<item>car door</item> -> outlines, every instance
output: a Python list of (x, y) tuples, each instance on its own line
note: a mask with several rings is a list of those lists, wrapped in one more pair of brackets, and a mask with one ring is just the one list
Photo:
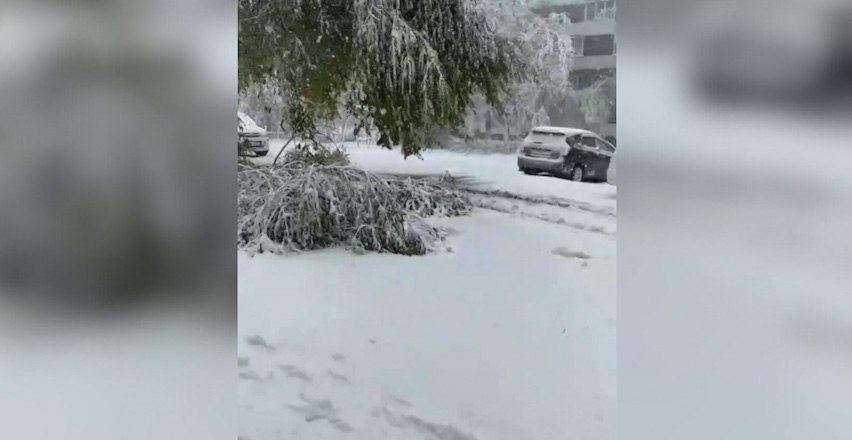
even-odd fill
[(599, 164), (600, 164), (598, 172), (596, 174), (599, 178), (605, 179), (606, 175), (611, 159), (615, 152), (615, 147), (605, 140), (598, 138), (597, 143), (598, 150), (597, 152)]
[(598, 167), (597, 148), (596, 138), (594, 136), (584, 135), (582, 137), (578, 147), (578, 161), (584, 169), (584, 174), (587, 176), (595, 176)]

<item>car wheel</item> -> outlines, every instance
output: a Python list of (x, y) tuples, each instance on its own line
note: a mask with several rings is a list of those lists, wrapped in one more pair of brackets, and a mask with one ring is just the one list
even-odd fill
[(571, 178), (573, 168), (573, 164), (568, 162), (567, 158), (563, 163), (561, 169), (557, 175), (556, 173), (557, 176), (562, 178), (569, 179)]
[(535, 172), (529, 169), (524, 169), (526, 168), (520, 170), (527, 175), (534, 175), (535, 173)]
[(573, 169), (570, 174), (570, 180), (577, 182), (579, 182), (583, 181), (584, 177), (584, 171), (581, 165), (576, 165)]

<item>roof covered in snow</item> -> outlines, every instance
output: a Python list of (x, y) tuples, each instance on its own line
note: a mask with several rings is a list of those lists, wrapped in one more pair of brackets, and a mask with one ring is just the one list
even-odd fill
[(560, 133), (569, 136), (580, 134), (588, 135), (597, 136), (596, 134), (590, 131), (583, 129), (565, 127), (545, 126), (540, 126), (538, 127), (534, 127), (532, 131), (540, 131), (554, 133)]

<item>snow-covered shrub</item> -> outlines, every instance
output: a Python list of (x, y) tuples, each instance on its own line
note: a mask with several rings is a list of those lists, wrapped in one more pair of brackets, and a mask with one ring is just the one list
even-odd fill
[(338, 166), (350, 164), (348, 154), (341, 148), (330, 148), (314, 147), (310, 145), (300, 145), (295, 148), (284, 152), (283, 162), (285, 164), (298, 162), (307, 164), (331, 166), (338, 165)]
[(383, 177), (350, 167), (317, 165), (302, 161), (286, 162), (280, 167), (241, 166), (238, 176), (239, 192), (238, 242), (241, 246), (261, 251), (308, 250), (344, 246), (356, 251), (387, 252), (408, 255), (423, 255), (444, 236), (441, 230), (430, 226), (420, 219), (426, 216), (457, 216), (469, 213), (472, 205), (468, 198), (456, 191), (451, 180), (444, 178), (419, 179)]

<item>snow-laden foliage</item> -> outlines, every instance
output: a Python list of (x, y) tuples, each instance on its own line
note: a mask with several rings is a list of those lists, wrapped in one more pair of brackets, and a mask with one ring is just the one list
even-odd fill
[(311, 165), (337, 166), (350, 164), (348, 155), (345, 150), (339, 147), (333, 148), (317, 148), (311, 144), (299, 144), (295, 148), (287, 150), (284, 154), (283, 163), (290, 164), (299, 162)]
[(616, 109), (616, 82), (614, 78), (602, 78), (590, 87), (572, 92), (572, 94), (580, 103), (587, 122), (596, 123), (604, 123), (609, 122), (612, 118)]
[(424, 179), (386, 178), (350, 167), (313, 165), (302, 161), (292, 161), (278, 167), (241, 166), (238, 174), (239, 196), (238, 243), (245, 248), (262, 251), (312, 250), (337, 246), (345, 246), (357, 252), (369, 251), (386, 252), (409, 255), (422, 255), (444, 237), (442, 231), (423, 222), (421, 217), (434, 216), (458, 216), (471, 212), (471, 202), (454, 188), (452, 181), (444, 178)]
[(527, 132), (534, 125), (551, 125), (554, 111), (565, 104), (565, 98), (572, 92), (569, 78), (574, 52), (570, 36), (564, 31), (570, 21), (566, 14), (552, 14), (544, 18), (532, 12), (529, 2), (524, 0), (489, 0), (489, 14), (503, 38), (510, 39), (516, 47), (520, 62), (525, 66), (525, 74), (512, 84), (499, 99), (501, 105), (498, 109), (483, 103), (477, 106), (478, 117), (488, 117), (500, 121), (505, 129), (514, 134)]
[(238, 98), (240, 110), (249, 115), (261, 126), (265, 128), (270, 132), (285, 132), (290, 131), (287, 125), (286, 111), (288, 99), (285, 91), (273, 78), (262, 81), (256, 82), (248, 86), (239, 93)]
[(241, 91), (255, 83), (272, 80), (281, 85), (289, 98), (286, 116), (291, 127), (302, 139), (314, 139), (319, 121), (337, 118), (340, 105), (361, 121), (370, 121), (380, 133), (379, 143), (385, 146), (400, 144), (405, 155), (416, 154), (427, 141), (433, 127), (457, 127), (463, 124), (474, 93), (480, 93), (494, 105), (506, 87), (520, 72), (514, 45), (496, 30), (494, 20), (489, 20), (480, 0), (239, 0), (239, 83)]

